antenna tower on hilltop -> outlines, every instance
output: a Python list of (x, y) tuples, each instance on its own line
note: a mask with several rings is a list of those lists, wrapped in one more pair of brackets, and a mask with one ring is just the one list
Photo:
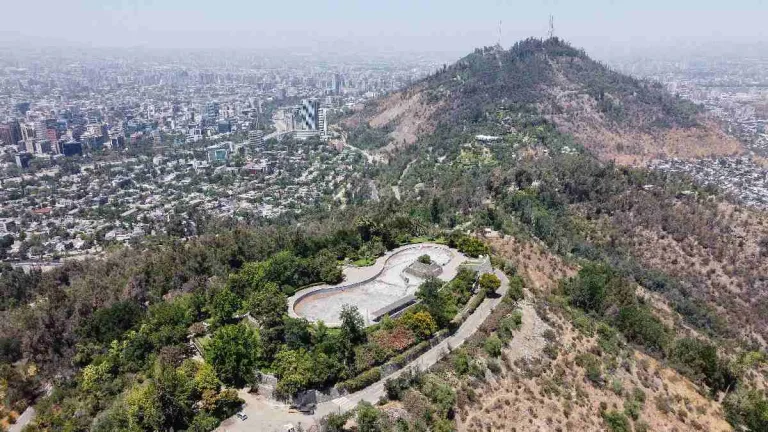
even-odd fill
[(554, 19), (553, 15), (550, 15), (549, 18), (549, 23), (548, 38), (550, 39), (554, 37)]
[(500, 48), (502, 45), (501, 46), (502, 32), (502, 22), (500, 19), (498, 26), (498, 39), (497, 44)]

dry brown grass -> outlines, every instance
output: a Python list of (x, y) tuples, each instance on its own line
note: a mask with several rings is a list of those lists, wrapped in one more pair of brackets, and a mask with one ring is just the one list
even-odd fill
[[(553, 361), (546, 358), (524, 362), (506, 363), (501, 377), (475, 386), (476, 400), (460, 409), (457, 416), (458, 431), (583, 431), (606, 430), (601, 414), (601, 406), (611, 410), (623, 411), (626, 394), (637, 387), (647, 396), (638, 420), (648, 423), (652, 431), (731, 431), (730, 425), (724, 420), (720, 404), (701, 395), (693, 384), (673, 370), (664, 367), (655, 360), (643, 354), (630, 351), (618, 361), (615, 369), (604, 368), (605, 385), (597, 386), (585, 378), (584, 370), (576, 365), (575, 358), (581, 353), (597, 351), (595, 339), (585, 337), (560, 316), (550, 312), (548, 319), (557, 330), (557, 340), (561, 347), (557, 358)], [(613, 390), (614, 386), (621, 387), (619, 395)]]
[(494, 252), (506, 258), (513, 263), (522, 277), (527, 281), (530, 288), (544, 293), (548, 293), (557, 286), (559, 279), (575, 275), (578, 270), (575, 266), (566, 263), (562, 258), (549, 252), (544, 245), (534, 240), (522, 240), (509, 235), (504, 238), (490, 238), (486, 240)]

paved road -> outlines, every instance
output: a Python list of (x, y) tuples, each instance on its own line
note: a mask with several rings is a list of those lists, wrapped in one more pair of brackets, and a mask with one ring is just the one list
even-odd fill
[(331, 401), (338, 407), (330, 407), (346, 411), (354, 407), (361, 401), (376, 403), (385, 394), (384, 383), (389, 379), (394, 379), (409, 370), (425, 370), (433, 366), (449, 352), (449, 348), (454, 349), (462, 345), (467, 339), (473, 335), (499, 303), (501, 302), (509, 287), (508, 280), (502, 272), (496, 269), (495, 273), (503, 283), (497, 292), (499, 296), (495, 298), (485, 300), (476, 310), (457, 330), (454, 334), (447, 338), (412, 362), (389, 376), (358, 392)]
[(288, 412), (287, 407), (274, 404), (257, 396), (247, 396), (244, 411), (249, 417), (245, 422), (232, 418), (225, 421), (217, 430), (221, 432), (249, 431), (253, 430), (266, 431), (280, 431), (283, 425), (290, 423), (296, 425), (300, 422), (305, 430), (314, 424), (318, 424), (320, 419), (331, 413), (339, 413), (351, 410), (361, 401), (376, 403), (385, 393), (384, 384), (387, 379), (394, 379), (409, 370), (426, 370), (435, 364), (447, 354), (450, 348), (454, 349), (462, 345), (468, 338), (472, 336), (502, 300), (509, 287), (509, 282), (506, 276), (500, 270), (495, 270), (495, 274), (499, 277), (502, 283), (498, 291), (499, 297), (486, 299), (476, 310), (459, 328), (455, 333), (438, 344), (407, 365), (402, 369), (364, 389), (329, 402), (319, 403), (313, 416)]

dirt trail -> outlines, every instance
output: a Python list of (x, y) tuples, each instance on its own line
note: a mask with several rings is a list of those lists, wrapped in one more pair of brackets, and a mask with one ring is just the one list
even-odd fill
[(550, 328), (538, 315), (533, 305), (530, 300), (526, 300), (521, 303), (522, 320), (522, 324), (520, 328), (515, 334), (506, 349), (507, 357), (511, 367), (517, 359), (529, 359), (541, 356), (547, 341), (543, 337), (543, 332)]

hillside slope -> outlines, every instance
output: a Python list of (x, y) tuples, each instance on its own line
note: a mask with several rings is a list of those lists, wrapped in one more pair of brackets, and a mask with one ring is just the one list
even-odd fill
[(492, 47), (477, 50), (448, 67), (406, 89), (383, 98), (346, 121), (346, 126), (351, 129), (368, 127), (386, 132), (389, 140), (384, 150), (390, 150), (410, 144), (440, 128), (456, 131), (480, 130), (502, 135), (511, 131), (488, 126), (488, 121), (495, 122), (494, 114), (501, 108), (512, 111), (534, 113), (555, 124), (561, 132), (569, 133), (582, 145), (604, 160), (613, 160), (623, 164), (637, 164), (654, 158), (669, 157), (690, 158), (738, 154), (744, 150), (735, 139), (724, 134), (696, 105), (667, 93), (659, 84), (641, 81), (613, 71), (557, 38), (547, 40), (529, 39), (518, 43), (508, 50)]

